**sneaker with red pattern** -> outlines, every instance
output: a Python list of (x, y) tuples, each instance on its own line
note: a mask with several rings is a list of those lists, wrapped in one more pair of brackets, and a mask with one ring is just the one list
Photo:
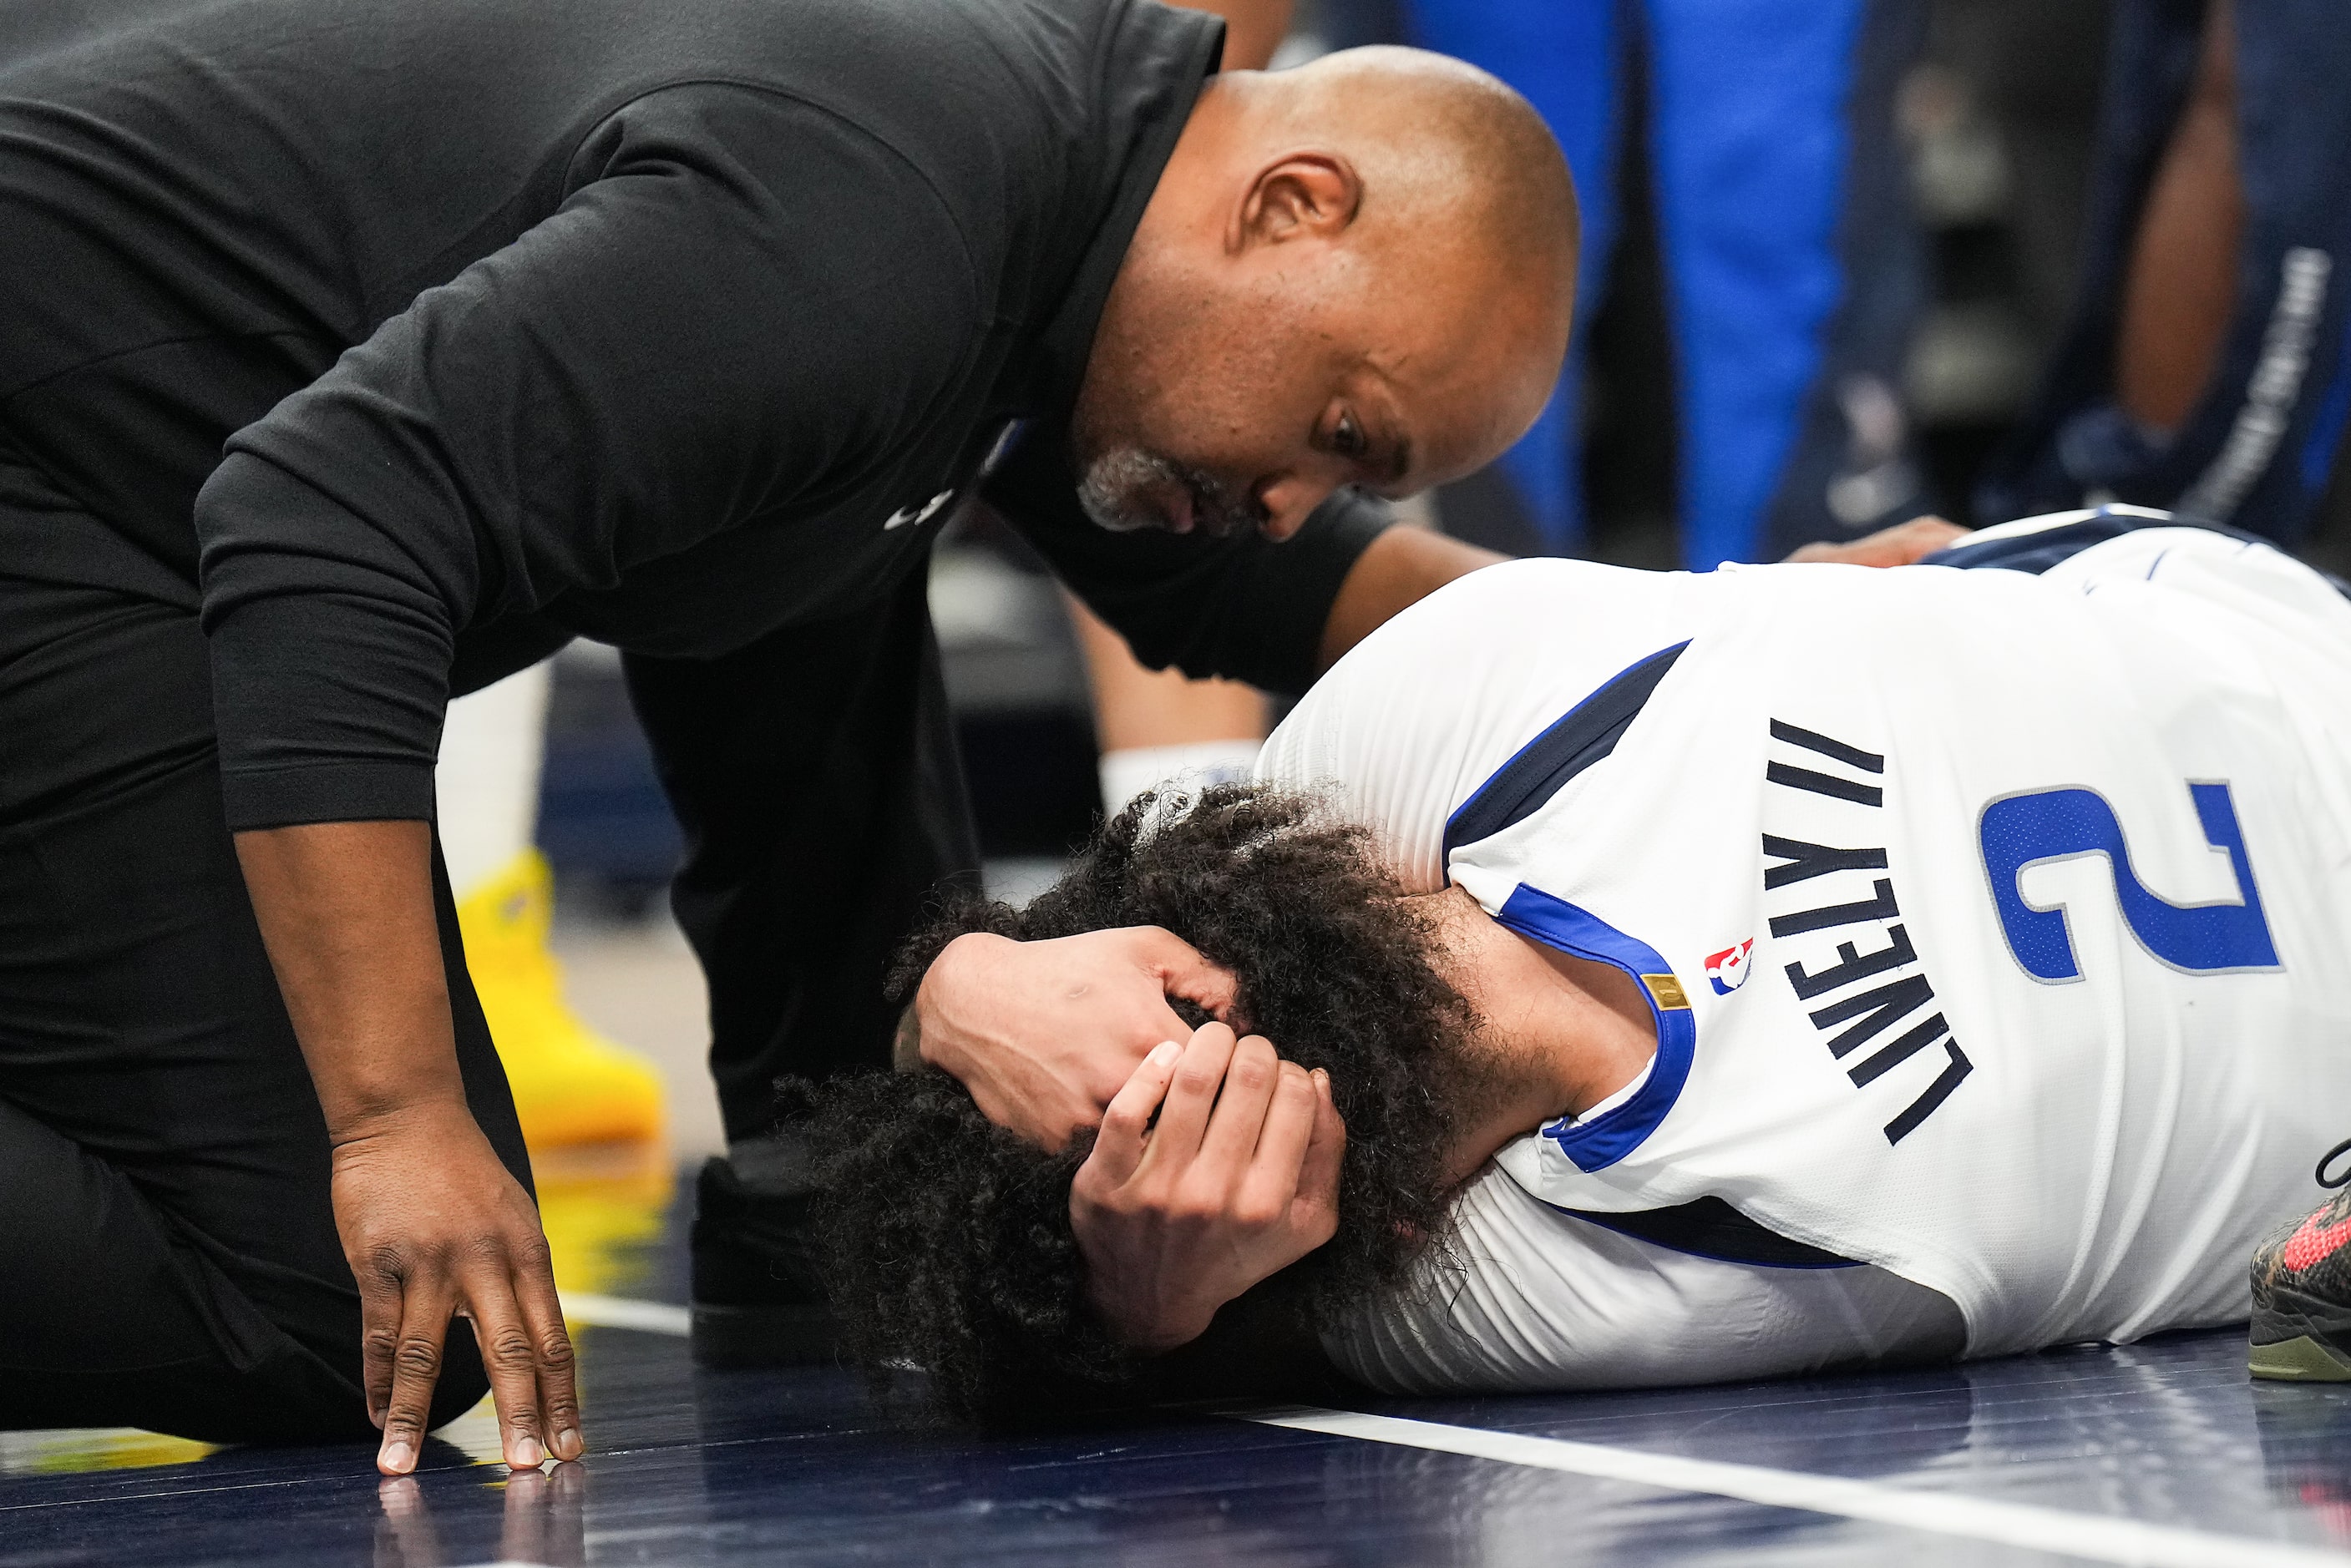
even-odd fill
[[(2252, 1267), (2253, 1302), (2249, 1370), (2254, 1377), (2288, 1381), (2351, 1381), (2351, 1189), (2341, 1190), (2293, 1227), (2275, 1235), (2256, 1250)], [(2343, 1189), (2351, 1181), (2351, 1171), (2329, 1179), (2328, 1167), (2351, 1149), (2351, 1140), (2345, 1140), (2321, 1159), (2315, 1174), (2322, 1188)]]

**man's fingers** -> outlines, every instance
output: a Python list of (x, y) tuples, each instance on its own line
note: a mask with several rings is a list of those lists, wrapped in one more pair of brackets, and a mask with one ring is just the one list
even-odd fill
[(1231, 972), (1209, 961), (1190, 944), (1162, 927), (1135, 928), (1134, 935), (1140, 958), (1157, 975), (1164, 992), (1187, 1001), (1223, 1020), (1231, 1012), (1238, 994), (1238, 981)]
[(1213, 1021), (1193, 1033), (1177, 1063), (1154, 1132), (1143, 1158), (1155, 1166), (1186, 1166), (1198, 1153), (1237, 1043), (1231, 1029)]
[(1938, 517), (1926, 515), (1855, 540), (1843, 543), (1818, 542), (1802, 546), (1787, 558), (1792, 563), (1838, 563), (1876, 567), (1892, 567), (1914, 564), (1928, 555), (1950, 546), (1971, 531)]
[(518, 1259), (513, 1282), (517, 1298), (532, 1341), (541, 1416), (541, 1431), (548, 1451), (559, 1460), (578, 1459), (584, 1451), (584, 1438), (580, 1429), (574, 1348), (569, 1337), (546, 1254), (542, 1249)]
[(1272, 1222), (1286, 1218), (1300, 1187), (1303, 1162), (1311, 1141), (1319, 1106), (1318, 1092), (1308, 1071), (1293, 1063), (1280, 1063), (1277, 1080), (1238, 1197), (1238, 1213), (1246, 1220)]
[(1301, 1164), (1297, 1189), (1301, 1215), (1328, 1233), (1335, 1228), (1346, 1138), (1345, 1127), (1336, 1109), (1328, 1073), (1317, 1068), (1311, 1075), (1317, 1096), (1312, 1135)]
[(1169, 1087), (1185, 1048), (1172, 1038), (1153, 1049), (1113, 1097), (1104, 1114), (1097, 1140), (1085, 1164), (1113, 1186), (1130, 1179), (1143, 1159), (1151, 1122)]
[(432, 1396), (443, 1362), (444, 1344), (455, 1304), (438, 1279), (428, 1282), (413, 1281), (403, 1292), (400, 1324), (392, 1350), (392, 1382), (384, 1418), (378, 1463), (382, 1474), (398, 1475), (412, 1472), (426, 1429)]
[(408, 1568), (412, 1564), (436, 1564), (450, 1562), (414, 1476), (387, 1477), (379, 1481), (378, 1498), (382, 1518), (377, 1529), (373, 1561), (378, 1568)]
[(466, 1298), (474, 1332), (489, 1380), (500, 1427), (504, 1461), (512, 1469), (535, 1470), (544, 1459), (536, 1347), (531, 1333), (514, 1297), (514, 1285), (506, 1269), (498, 1268), (493, 1272), (486, 1271), (468, 1282)]
[(1238, 1041), (1225, 1073), (1223, 1088), (1201, 1147), (1201, 1158), (1238, 1178), (1246, 1171), (1255, 1153), (1282, 1065), (1271, 1044), (1259, 1035)]
[(370, 1420), (380, 1429), (383, 1425), (392, 1389), (395, 1350), (398, 1344), (402, 1296), (397, 1272), (363, 1266), (353, 1269), (360, 1294), (362, 1342), (362, 1382)]

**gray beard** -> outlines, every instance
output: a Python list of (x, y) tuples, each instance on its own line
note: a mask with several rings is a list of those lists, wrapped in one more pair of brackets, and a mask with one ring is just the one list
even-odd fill
[(1097, 525), (1116, 533), (1165, 527), (1167, 522), (1141, 498), (1153, 490), (1178, 489), (1192, 497), (1194, 528), (1213, 537), (1224, 537), (1263, 522), (1263, 508), (1234, 498), (1225, 485), (1207, 472), (1137, 447), (1128, 446), (1112, 450), (1086, 467), (1076, 491), (1081, 507)]

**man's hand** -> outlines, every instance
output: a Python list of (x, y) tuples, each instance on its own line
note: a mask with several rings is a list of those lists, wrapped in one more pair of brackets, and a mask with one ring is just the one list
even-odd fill
[(1835, 563), (1876, 567), (1892, 567), (1915, 564), (1925, 556), (1954, 545), (1971, 531), (1937, 516), (1922, 516), (1845, 544), (1818, 542), (1802, 546), (1786, 558), (1790, 563)]
[(989, 1120), (1045, 1148), (1058, 1150), (1081, 1128), (1093, 1127), (1155, 1043), (1189, 1036), (1191, 1026), (1167, 1002), (1172, 994), (1219, 1017), (1230, 1010), (1237, 989), (1233, 978), (1164, 928), (1110, 929), (1061, 939), (1019, 943), (983, 932), (958, 937), (935, 961), (921, 984), (912, 1012), (922, 1060), (956, 1076)]
[(337, 1229), (361, 1296), (365, 1386), (371, 1416), (384, 1427), (378, 1468), (392, 1476), (413, 1469), (453, 1312), (471, 1317), (500, 1413), (506, 1462), (521, 1469), (582, 1452), (569, 1351), (536, 1210), (471, 1117), (455, 1054), (444, 965), (434, 909), (430, 828), (421, 821), (321, 823), (239, 834), (235, 843), (257, 922), (320, 1102), (332, 1150), (331, 1195)]
[(508, 1465), (534, 1469), (546, 1456), (575, 1459), (582, 1450), (572, 1354), (551, 1276), (548, 1249), (532, 1200), (503, 1166), (463, 1102), (404, 1112), (376, 1129), (337, 1143), (333, 1154), (331, 1197), (338, 1230), (360, 1294), (364, 1386), (371, 1417), (383, 1431), (378, 1467), (389, 1476), (408, 1473), (421, 1445), (454, 1314), (468, 1317), (491, 1383)]
[(1236, 1040), (1230, 1028), (1212, 1022), (1194, 1033), (1187, 1046), (1166, 1041), (1154, 1050), (1108, 1106), (1096, 1145), (1072, 1181), (1071, 1211), (1094, 1308), (1120, 1341), (1152, 1353), (1174, 1349), (1204, 1333), (1219, 1307), (1330, 1240), (1335, 1232), (1345, 1130), (1332, 1100), (1328, 1076), (1280, 1060), (1263, 1037)]

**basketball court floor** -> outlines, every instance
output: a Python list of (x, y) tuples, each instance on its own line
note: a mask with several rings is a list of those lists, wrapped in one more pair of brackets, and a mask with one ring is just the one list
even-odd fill
[(300, 1564), (429, 1568), (455, 1564), (1001, 1563), (1006, 1564), (1823, 1564), (2142, 1563), (2210, 1568), (2351, 1563), (2351, 1387), (2251, 1386), (2239, 1332), (2175, 1336), (2127, 1348), (2075, 1349), (1943, 1371), (1637, 1394), (1356, 1403), (1348, 1410), (1170, 1408), (1072, 1431), (992, 1438), (912, 1426), (880, 1414), (844, 1372), (698, 1373), (684, 1341), (683, 1185), (664, 1168), (575, 1172), (545, 1181), (544, 1210), (580, 1344), (591, 1451), (585, 1462), (513, 1478), (498, 1464), (487, 1404), (441, 1434), (414, 1479), (381, 1483), (366, 1446), (293, 1450), (220, 1449), (120, 1430), (0, 1435), (0, 1568)]

